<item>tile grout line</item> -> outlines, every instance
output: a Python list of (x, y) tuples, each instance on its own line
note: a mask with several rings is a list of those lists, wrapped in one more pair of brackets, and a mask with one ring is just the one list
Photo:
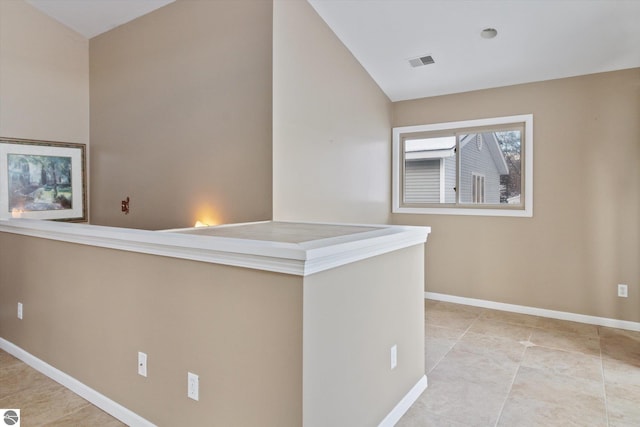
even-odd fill
[(602, 342), (600, 332), (600, 328), (598, 328), (598, 338), (600, 357), (600, 363), (602, 378), (602, 384), (605, 414), (606, 425), (609, 427), (610, 425), (609, 417), (608, 412), (608, 404), (606, 388), (605, 380), (604, 363), (602, 352)]
[[(440, 362), (442, 361), (455, 345), (457, 343), (457, 339), (455, 343), (438, 359), (431, 368), (426, 374), (429, 375), (432, 371), (436, 369)], [(426, 341), (425, 343), (425, 349), (426, 347)]]
[(470, 324), (466, 329), (463, 334), (459, 337), (458, 341), (467, 334), (473, 325), (481, 318), (483, 313), (486, 312), (486, 309), (482, 309), (477, 316)]
[[(521, 367), (521, 362), (520, 362), (514, 374), (506, 396), (498, 412), (498, 415), (494, 426), (498, 426), (500, 420), (507, 402), (511, 394), (511, 392), (517, 376)], [(526, 353), (527, 348), (526, 346), (523, 352), (523, 356), (524, 358), (524, 353)]]
[[(481, 315), (479, 314), (470, 324), (465, 330), (455, 341), (455, 342), (443, 355), (433, 366), (429, 372), (426, 373), (429, 374), (435, 369), (436, 369), (439, 364), (451, 351), (456, 345), (466, 334), (475, 322), (475, 321), (479, 319)], [(482, 310), (483, 313), (486, 310)]]
[[(496, 420), (495, 427), (497, 427), (503, 413), (505, 407), (513, 388), (515, 381), (523, 362), (526, 353), (529, 347), (525, 345), (523, 350), (521, 356), (518, 366), (514, 374), (506, 396), (504, 400), (498, 413), (498, 416)], [(533, 335), (533, 328), (530, 328), (529, 336), (526, 341), (530, 343)]]
[(59, 417), (53, 420), (47, 422), (44, 426), (45, 427), (48, 425), (59, 422), (59, 421), (69, 417), (75, 414), (88, 407), (94, 406), (89, 402), (85, 399), (82, 400), (85, 400), (86, 404), (81, 406), (75, 410), (66, 414), (62, 415)]

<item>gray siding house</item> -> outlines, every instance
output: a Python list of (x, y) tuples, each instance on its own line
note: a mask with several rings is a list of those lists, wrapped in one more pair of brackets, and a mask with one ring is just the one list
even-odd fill
[[(456, 203), (456, 160), (455, 137), (446, 139), (440, 138), (432, 143), (415, 144), (405, 150), (404, 203)], [(477, 203), (500, 204), (500, 176), (509, 174), (505, 157), (493, 132), (462, 135), (460, 141), (460, 174), (459, 178), (460, 194), (460, 203)]]

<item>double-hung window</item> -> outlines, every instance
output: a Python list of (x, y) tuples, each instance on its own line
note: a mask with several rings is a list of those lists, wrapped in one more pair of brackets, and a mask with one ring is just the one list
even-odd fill
[(516, 116), (393, 128), (393, 213), (451, 214), (509, 216), (533, 216), (533, 120), (532, 115)]

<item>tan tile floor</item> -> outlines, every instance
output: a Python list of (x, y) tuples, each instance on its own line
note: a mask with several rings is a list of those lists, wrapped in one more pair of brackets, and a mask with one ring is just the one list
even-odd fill
[(4, 351), (0, 350), (0, 408), (21, 410), (21, 427), (40, 426), (56, 426), (93, 427), (97, 426), (114, 427), (124, 426), (125, 425), (58, 383), (45, 376)]
[(451, 426), (498, 426), (502, 427), (551, 426), (571, 426), (640, 427), (640, 333), (578, 323), (425, 300), (426, 369), (429, 387), (398, 423), (396, 427)]
[[(515, 427), (538, 426), (579, 426), (640, 427), (640, 333), (427, 300), (425, 304), (426, 365), (429, 387), (399, 422), (396, 427), (485, 426)], [(60, 385), (0, 349), (0, 408), (21, 408), (22, 426), (124, 426), (120, 422)]]

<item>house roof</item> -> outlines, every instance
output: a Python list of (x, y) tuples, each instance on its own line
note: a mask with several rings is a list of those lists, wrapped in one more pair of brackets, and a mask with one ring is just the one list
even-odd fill
[(407, 160), (430, 159), (435, 159), (451, 157), (455, 154), (455, 150), (456, 140), (454, 136), (448, 136), (446, 137), (422, 139), (413, 139), (405, 141), (405, 157)]
[[(487, 132), (479, 134), (488, 149), (500, 175), (505, 175), (509, 173), (508, 166), (502, 150), (494, 132)], [(476, 134), (468, 134), (460, 142), (461, 149), (470, 142), (476, 139), (475, 138)]]
[[(451, 136), (447, 137), (409, 140), (406, 141), (405, 160), (437, 159), (441, 158), (452, 157), (455, 153), (455, 137)], [(460, 142), (461, 151), (469, 142), (475, 141), (476, 136), (480, 136), (487, 147), (500, 175), (505, 175), (509, 173), (507, 163), (494, 132), (486, 132), (479, 134), (468, 134), (463, 137)]]

